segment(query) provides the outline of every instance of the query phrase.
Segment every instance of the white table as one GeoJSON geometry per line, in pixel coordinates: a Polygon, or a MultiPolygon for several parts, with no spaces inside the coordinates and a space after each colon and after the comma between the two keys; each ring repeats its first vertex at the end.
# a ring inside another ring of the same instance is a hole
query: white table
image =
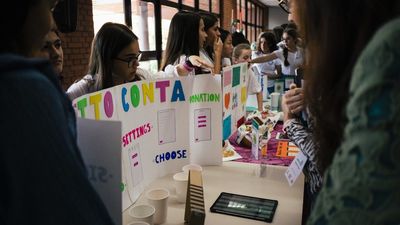
{"type": "MultiPolygon", "coordinates": [[[[278,200],[278,206],[272,224],[277,225],[300,225],[302,216],[303,195],[304,183],[304,177],[302,174],[291,188],[285,178],[284,173],[288,167],[274,166],[268,166],[266,177],[257,177],[254,172],[260,165],[254,164],[234,162],[226,162],[221,166],[213,166],[203,167],[203,182],[206,214],[205,225],[247,225],[268,224],[264,222],[215,213],[211,213],[209,209],[217,198],[221,192],[227,192],[251,196],[278,200]]],[[[151,185],[147,188],[162,187],[169,189],[171,195],[168,202],[168,217],[165,225],[184,225],[184,218],[185,204],[176,202],[175,192],[173,186],[172,173],[151,183],[151,185]]],[[[127,219],[129,219],[128,210],[123,212],[124,224],[127,224],[127,219]]],[[[136,203],[137,204],[147,203],[142,194],[136,203]]]]}

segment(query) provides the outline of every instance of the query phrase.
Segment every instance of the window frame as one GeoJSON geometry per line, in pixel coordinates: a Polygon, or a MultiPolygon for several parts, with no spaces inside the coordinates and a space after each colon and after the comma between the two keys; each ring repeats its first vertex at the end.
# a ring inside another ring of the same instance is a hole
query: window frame
{"type": "Polygon", "coordinates": [[[264,5],[254,0],[239,0],[238,3],[239,4],[238,8],[241,9],[244,7],[244,12],[242,24],[246,39],[247,39],[251,42],[256,41],[259,34],[260,34],[259,29],[261,29],[261,33],[264,29],[264,25],[263,25],[267,15],[267,7],[264,5]],[[249,5],[254,7],[254,11],[252,11],[248,7],[249,5]],[[251,35],[251,32],[253,28],[253,30],[255,35],[251,35]],[[251,15],[252,19],[250,21],[250,17],[251,15]],[[255,22],[250,22],[252,20],[255,22]],[[244,3],[244,6],[241,4],[244,3]],[[259,15],[261,12],[261,16],[259,15]]]}
{"type": "MultiPolygon", "coordinates": [[[[212,11],[212,3],[218,0],[208,0],[209,4],[209,8],[208,11],[203,10],[199,8],[199,2],[205,0],[194,0],[194,7],[188,6],[183,4],[182,0],[178,0],[178,3],[172,1],[166,0],[141,0],[139,1],[148,2],[154,4],[154,10],[155,32],[155,39],[156,50],[146,51],[142,51],[142,57],[141,61],[157,60],[158,68],[160,67],[162,56],[163,49],[162,48],[162,6],[166,6],[178,9],[178,11],[186,10],[187,11],[202,12],[209,12],[218,17],[218,18],[222,25],[223,15],[222,9],[223,5],[223,0],[219,0],[219,14],[212,11]]],[[[132,0],[123,0],[124,13],[125,23],[128,27],[132,28],[132,0]]]]}

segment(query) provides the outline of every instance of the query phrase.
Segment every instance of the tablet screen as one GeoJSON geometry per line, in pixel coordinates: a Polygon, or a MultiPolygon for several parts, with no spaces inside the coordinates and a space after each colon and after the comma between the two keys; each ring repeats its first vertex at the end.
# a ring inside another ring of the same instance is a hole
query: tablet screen
{"type": "Polygon", "coordinates": [[[273,200],[254,197],[222,192],[210,209],[211,212],[215,212],[225,214],[247,218],[257,220],[268,222],[272,222],[274,214],[278,204],[278,200],[273,200]]]}

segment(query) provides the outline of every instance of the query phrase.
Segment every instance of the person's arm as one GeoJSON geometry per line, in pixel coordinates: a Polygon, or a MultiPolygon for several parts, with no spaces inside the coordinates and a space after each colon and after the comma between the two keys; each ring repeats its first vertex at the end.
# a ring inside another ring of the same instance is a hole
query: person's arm
{"type": "Polygon", "coordinates": [[[90,92],[89,90],[89,86],[92,85],[88,79],[84,79],[89,77],[87,76],[85,76],[85,77],[78,81],[74,83],[67,89],[66,93],[68,97],[71,101],[77,98],[90,92]]]}
{"type": "Polygon", "coordinates": [[[263,111],[263,96],[261,91],[256,94],[257,97],[258,111],[263,111]]]}
{"type": "Polygon", "coordinates": [[[45,78],[40,74],[34,73],[31,77],[18,76],[18,79],[8,79],[0,94],[0,101],[7,106],[2,108],[0,117],[2,144],[0,155],[1,176],[3,180],[0,190],[1,195],[0,208],[0,223],[11,224],[36,224],[49,225],[57,224],[61,225],[84,224],[113,224],[107,211],[99,197],[89,182],[75,138],[72,134],[68,123],[73,122],[67,119],[67,114],[63,105],[66,101],[65,96],[59,91],[45,78]]]}
{"type": "Polygon", "coordinates": [[[315,206],[308,222],[309,225],[325,223],[329,225],[350,224],[398,224],[400,220],[400,197],[399,193],[400,187],[400,157],[399,150],[400,104],[398,104],[400,95],[399,80],[400,45],[398,41],[400,37],[400,21],[399,19],[375,33],[377,34],[362,52],[354,68],[350,84],[349,98],[346,109],[347,124],[345,126],[342,142],[337,150],[332,163],[325,173],[324,185],[317,198],[315,206]]]}
{"type": "Polygon", "coordinates": [[[251,60],[251,63],[262,63],[270,61],[276,59],[277,57],[275,53],[269,53],[271,54],[264,55],[257,58],[251,60]]]}
{"type": "Polygon", "coordinates": [[[199,56],[194,55],[190,56],[184,61],[176,66],[177,72],[179,75],[180,76],[186,76],[196,67],[198,67],[210,70],[211,71],[213,70],[213,66],[208,63],[203,59],[199,56]]]}
{"type": "Polygon", "coordinates": [[[179,64],[175,65],[170,64],[165,67],[164,71],[161,71],[157,72],[155,77],[159,79],[162,78],[174,77],[174,76],[178,77],[181,76],[194,75],[194,71],[195,67],[197,67],[209,70],[209,71],[213,71],[214,67],[214,66],[209,64],[206,60],[202,59],[200,56],[194,55],[187,57],[183,55],[179,61],[179,64]]]}

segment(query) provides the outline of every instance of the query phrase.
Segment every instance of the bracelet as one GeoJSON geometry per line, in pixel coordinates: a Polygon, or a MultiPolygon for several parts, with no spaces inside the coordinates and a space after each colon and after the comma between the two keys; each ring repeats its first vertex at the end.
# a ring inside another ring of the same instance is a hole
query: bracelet
{"type": "Polygon", "coordinates": [[[187,58],[183,64],[183,66],[185,69],[186,70],[189,72],[191,72],[194,68],[194,67],[191,62],[190,62],[188,58],[187,58]]]}

